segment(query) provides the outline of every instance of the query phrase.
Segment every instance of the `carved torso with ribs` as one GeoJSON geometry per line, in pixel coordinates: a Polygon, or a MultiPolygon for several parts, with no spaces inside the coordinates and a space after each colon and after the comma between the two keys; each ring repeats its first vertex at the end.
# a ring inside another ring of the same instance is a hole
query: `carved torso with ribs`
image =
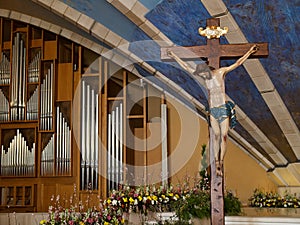
{"type": "Polygon", "coordinates": [[[205,82],[208,90],[209,98],[209,104],[210,108],[217,107],[221,105],[225,104],[226,99],[225,90],[225,86],[224,81],[223,74],[216,73],[212,73],[212,78],[210,79],[206,79],[205,82]]]}

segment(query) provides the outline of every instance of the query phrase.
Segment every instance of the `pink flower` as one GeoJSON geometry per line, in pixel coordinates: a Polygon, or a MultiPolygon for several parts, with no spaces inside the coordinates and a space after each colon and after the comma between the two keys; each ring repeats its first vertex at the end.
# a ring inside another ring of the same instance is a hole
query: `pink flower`
{"type": "Polygon", "coordinates": [[[72,220],[71,220],[67,223],[70,225],[74,225],[74,221],[72,220]]]}
{"type": "Polygon", "coordinates": [[[87,221],[88,223],[92,224],[93,223],[93,219],[92,218],[88,218],[87,221]]]}

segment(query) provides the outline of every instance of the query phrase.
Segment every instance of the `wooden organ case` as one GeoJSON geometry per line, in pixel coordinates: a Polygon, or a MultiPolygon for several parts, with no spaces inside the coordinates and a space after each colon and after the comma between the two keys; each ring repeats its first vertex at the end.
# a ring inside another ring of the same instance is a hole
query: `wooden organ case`
{"type": "MultiPolygon", "coordinates": [[[[133,131],[142,139],[146,139],[149,116],[149,108],[159,108],[164,102],[164,96],[160,94],[155,106],[148,107],[147,96],[148,86],[140,83],[139,79],[125,70],[119,68],[111,75],[114,65],[93,52],[66,39],[43,29],[17,21],[0,18],[0,27],[1,31],[0,42],[0,156],[0,212],[34,212],[47,211],[50,204],[52,196],[61,195],[71,196],[77,190],[82,201],[93,196],[96,205],[98,200],[97,195],[105,199],[110,189],[118,188],[118,184],[131,179],[127,174],[134,174],[141,177],[146,176],[147,170],[124,172],[127,164],[145,167],[152,160],[157,160],[157,149],[151,153],[146,151],[135,152],[128,134],[133,131]],[[136,104],[128,97],[134,93],[142,97],[136,104]],[[127,84],[139,82],[130,88],[127,84]]],[[[142,149],[148,149],[146,140],[140,143],[142,149]]],[[[161,116],[156,112],[154,116],[161,116]]]]}

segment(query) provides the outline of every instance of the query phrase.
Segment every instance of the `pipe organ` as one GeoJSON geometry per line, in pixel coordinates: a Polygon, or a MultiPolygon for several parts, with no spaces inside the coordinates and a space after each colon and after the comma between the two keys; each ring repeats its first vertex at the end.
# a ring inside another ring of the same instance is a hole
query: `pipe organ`
{"type": "Polygon", "coordinates": [[[1,146],[1,176],[34,176],[35,172],[35,143],[33,143],[33,146],[30,150],[26,141],[22,135],[19,129],[18,129],[16,134],[10,143],[8,149],[4,149],[4,145],[1,146]]]}
{"type": "Polygon", "coordinates": [[[0,84],[10,84],[10,62],[7,56],[2,52],[1,56],[0,67],[0,84]]]}
{"type": "Polygon", "coordinates": [[[82,81],[81,102],[81,150],[81,174],[80,178],[81,186],[81,190],[85,190],[90,188],[93,190],[98,189],[99,161],[98,148],[99,150],[99,118],[98,120],[99,111],[98,94],[91,87],[91,86],[84,81],[82,81]]]}
{"type": "Polygon", "coordinates": [[[56,175],[71,175],[71,130],[67,122],[59,108],[60,107],[57,107],[56,126],[56,158],[55,156],[56,162],[56,175]]]}
{"type": "Polygon", "coordinates": [[[57,107],[56,128],[56,137],[54,132],[49,141],[44,148],[41,155],[41,176],[52,176],[57,175],[55,176],[71,175],[71,130],[59,107],[57,107]]]}
{"type": "Polygon", "coordinates": [[[26,82],[26,49],[24,41],[22,38],[21,32],[20,34],[19,32],[15,34],[13,46],[12,49],[12,71],[11,100],[11,120],[24,120],[25,118],[25,104],[26,86],[25,88],[26,82]]]}
{"type": "Polygon", "coordinates": [[[54,68],[52,62],[50,66],[50,67],[45,75],[45,77],[42,82],[41,86],[40,95],[40,114],[41,112],[40,119],[40,129],[43,130],[52,130],[53,128],[53,123],[52,125],[53,119],[53,114],[52,110],[53,102],[53,91],[54,89],[53,84],[54,68]]]}
{"type": "Polygon", "coordinates": [[[36,87],[35,91],[33,93],[30,97],[28,101],[27,102],[27,106],[26,104],[27,109],[26,118],[28,120],[37,120],[38,118],[38,87],[36,87]]]}
{"type": "MultiPolygon", "coordinates": [[[[148,109],[146,88],[133,86],[129,92],[129,84],[139,78],[122,68],[115,73],[105,82],[111,68],[118,66],[100,57],[96,53],[60,36],[31,25],[7,19],[0,18],[0,26],[2,30],[9,30],[9,34],[4,35],[0,33],[0,49],[1,55],[0,68],[0,209],[4,206],[1,202],[7,202],[1,194],[1,190],[31,187],[33,194],[38,187],[39,191],[30,198],[30,205],[34,210],[43,211],[48,210],[48,197],[64,189],[71,190],[70,186],[77,185],[82,196],[89,190],[94,194],[105,196],[111,189],[117,189],[119,184],[131,180],[131,174],[135,175],[131,168],[143,161],[142,166],[147,167],[147,154],[136,154],[134,147],[134,137],[129,136],[129,130],[134,131],[138,130],[142,132],[142,137],[147,138],[148,109]],[[134,102],[133,94],[143,98],[138,103],[134,102]],[[98,92],[100,82],[105,87],[98,92]],[[98,61],[97,66],[90,66],[94,61],[98,61]],[[102,155],[100,149],[106,151],[102,155]],[[75,96],[79,91],[80,97],[75,96]],[[132,109],[128,106],[133,105],[132,109]]],[[[164,142],[162,157],[164,161],[162,175],[167,178],[167,138],[164,142]]],[[[165,105],[162,109],[163,120],[167,120],[167,110],[165,105]]],[[[141,148],[148,150],[146,140],[141,148]]],[[[165,126],[161,126],[162,134],[165,126]]],[[[167,182],[166,178],[161,182],[167,182]]]]}
{"type": "Polygon", "coordinates": [[[50,140],[44,148],[41,155],[41,176],[50,176],[54,175],[54,166],[55,158],[54,160],[55,152],[55,146],[54,139],[54,135],[53,133],[50,140]]]}
{"type": "Polygon", "coordinates": [[[41,52],[39,51],[33,58],[31,62],[29,63],[28,68],[28,82],[30,83],[34,83],[39,81],[40,65],[41,56],[41,52]]]}
{"type": "Polygon", "coordinates": [[[0,121],[8,121],[9,119],[9,102],[4,94],[0,88],[0,121]]]}
{"type": "Polygon", "coordinates": [[[123,105],[121,102],[112,112],[108,114],[108,145],[107,149],[108,153],[107,162],[107,174],[108,190],[118,189],[118,184],[123,182],[123,105]]]}

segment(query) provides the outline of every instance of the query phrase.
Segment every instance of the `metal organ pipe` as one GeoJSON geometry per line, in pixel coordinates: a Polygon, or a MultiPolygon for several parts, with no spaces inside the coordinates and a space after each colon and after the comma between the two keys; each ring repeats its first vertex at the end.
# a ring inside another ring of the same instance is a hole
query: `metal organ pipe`
{"type": "Polygon", "coordinates": [[[81,101],[82,105],[81,112],[81,152],[82,156],[81,161],[81,189],[98,189],[98,153],[99,140],[98,139],[98,130],[99,122],[98,118],[99,112],[98,96],[92,88],[84,81],[82,81],[82,88],[81,101]]]}
{"type": "Polygon", "coordinates": [[[119,141],[119,145],[120,157],[118,161],[120,164],[119,170],[120,174],[120,182],[123,182],[123,105],[121,102],[120,107],[120,127],[119,138],[120,136],[119,141]]]}
{"type": "Polygon", "coordinates": [[[112,168],[111,164],[112,156],[111,158],[112,152],[111,153],[112,146],[111,148],[111,143],[112,137],[111,139],[112,133],[112,125],[111,127],[112,121],[111,114],[108,114],[108,141],[107,158],[107,170],[108,190],[111,190],[111,184],[112,176],[111,178],[112,172],[112,168]]]}
{"type": "Polygon", "coordinates": [[[115,108],[108,116],[108,152],[107,163],[108,167],[107,170],[108,186],[108,190],[114,189],[118,189],[118,184],[123,181],[123,107],[121,102],[120,105],[115,108]]]}
{"type": "Polygon", "coordinates": [[[99,157],[98,153],[99,143],[99,126],[98,128],[99,122],[99,113],[98,108],[99,110],[99,104],[98,99],[99,95],[97,93],[95,96],[95,115],[96,113],[95,120],[95,155],[94,153],[95,163],[94,167],[95,175],[95,189],[98,189],[98,172],[99,162],[98,164],[99,157]]]}
{"type": "Polygon", "coordinates": [[[165,104],[161,104],[161,132],[162,158],[162,184],[167,184],[168,180],[168,162],[167,143],[167,105],[165,104]]]}
{"type": "Polygon", "coordinates": [[[11,99],[11,119],[14,120],[24,120],[25,118],[25,109],[26,79],[26,50],[24,42],[21,37],[19,33],[18,32],[14,38],[14,43],[12,49],[12,76],[11,99]]]}
{"type": "Polygon", "coordinates": [[[90,113],[91,109],[90,102],[90,87],[91,86],[87,85],[87,89],[86,102],[87,106],[86,117],[86,138],[85,136],[86,142],[86,168],[87,166],[86,173],[87,173],[86,176],[87,184],[90,185],[90,166],[91,156],[90,151],[91,153],[90,138],[91,129],[90,113]]]}
{"type": "Polygon", "coordinates": [[[1,53],[0,70],[0,84],[10,84],[10,62],[9,60],[3,52],[1,53]]]}
{"type": "Polygon", "coordinates": [[[37,120],[38,118],[38,87],[37,87],[33,94],[31,96],[27,103],[27,110],[26,119],[29,120],[37,120]]]}
{"type": "Polygon", "coordinates": [[[18,129],[16,134],[10,143],[10,144],[7,150],[5,150],[3,144],[1,147],[1,175],[4,176],[34,176],[35,166],[35,143],[33,143],[33,147],[30,151],[28,147],[25,139],[22,135],[18,129]]]}
{"type": "Polygon", "coordinates": [[[86,153],[85,136],[85,124],[86,122],[85,118],[86,118],[85,114],[86,104],[86,86],[85,81],[82,81],[81,100],[81,104],[82,108],[81,113],[81,179],[81,190],[85,189],[85,182],[86,158],[86,153]]]}
{"type": "Polygon", "coordinates": [[[8,121],[9,119],[9,102],[6,98],[1,89],[0,90],[0,121],[8,121]]]}
{"type": "Polygon", "coordinates": [[[52,124],[53,120],[53,111],[52,107],[53,103],[53,78],[54,74],[53,65],[51,62],[51,65],[49,69],[48,68],[48,72],[45,76],[41,85],[41,100],[40,104],[41,106],[40,125],[40,129],[43,130],[52,130],[53,128],[52,124]]]}
{"type": "Polygon", "coordinates": [[[28,81],[29,83],[33,83],[38,82],[40,67],[41,52],[39,51],[33,58],[31,62],[29,63],[28,68],[28,81]]]}
{"type": "Polygon", "coordinates": [[[62,111],[61,113],[59,107],[57,107],[57,113],[56,122],[57,126],[56,139],[56,175],[70,175],[71,173],[71,131],[69,126],[66,120],[63,116],[63,115],[62,111]]]}
{"type": "Polygon", "coordinates": [[[91,154],[90,158],[91,158],[90,162],[91,172],[91,188],[94,189],[94,182],[95,158],[94,159],[95,151],[95,131],[96,133],[95,126],[95,122],[94,124],[95,119],[95,115],[94,111],[95,107],[95,94],[94,90],[91,90],[91,108],[90,112],[91,124],[91,140],[90,138],[91,146],[91,154]]]}

